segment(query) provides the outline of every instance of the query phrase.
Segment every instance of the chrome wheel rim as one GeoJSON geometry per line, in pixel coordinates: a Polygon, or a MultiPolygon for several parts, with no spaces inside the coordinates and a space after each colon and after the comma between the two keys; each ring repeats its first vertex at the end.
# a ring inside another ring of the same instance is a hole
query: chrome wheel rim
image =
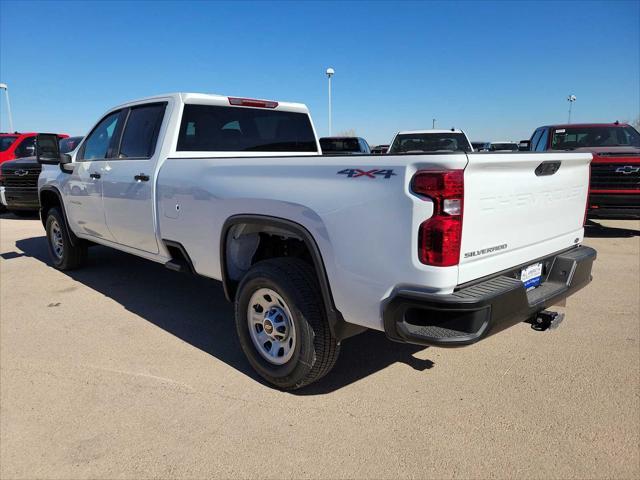
{"type": "Polygon", "coordinates": [[[62,230],[59,224],[56,220],[52,220],[51,226],[50,241],[53,253],[58,259],[62,259],[64,250],[62,230]]]}
{"type": "Polygon", "coordinates": [[[272,289],[266,288],[260,288],[253,293],[248,304],[247,319],[250,336],[255,348],[264,359],[275,365],[282,365],[289,361],[293,355],[296,345],[296,333],[290,309],[282,297],[272,289]]]}

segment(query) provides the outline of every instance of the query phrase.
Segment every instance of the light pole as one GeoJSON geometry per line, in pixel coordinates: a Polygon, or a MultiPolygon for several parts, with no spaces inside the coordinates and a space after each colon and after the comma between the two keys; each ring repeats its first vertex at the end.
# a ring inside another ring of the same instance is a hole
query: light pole
{"type": "Polygon", "coordinates": [[[3,83],[0,83],[0,90],[4,90],[5,92],[6,101],[7,105],[7,109],[9,125],[9,132],[13,132],[13,126],[9,99],[8,88],[7,84],[3,83]]]}
{"type": "Polygon", "coordinates": [[[435,128],[436,119],[434,117],[432,120],[432,129],[436,129],[435,128]]]}
{"type": "Polygon", "coordinates": [[[328,78],[328,117],[329,133],[330,137],[332,133],[332,102],[331,79],[335,72],[334,68],[326,68],[326,74],[328,78]]]}
{"type": "Polygon", "coordinates": [[[569,95],[567,98],[568,103],[569,101],[568,120],[569,125],[571,122],[572,105],[576,100],[576,96],[574,95],[569,95]]]}

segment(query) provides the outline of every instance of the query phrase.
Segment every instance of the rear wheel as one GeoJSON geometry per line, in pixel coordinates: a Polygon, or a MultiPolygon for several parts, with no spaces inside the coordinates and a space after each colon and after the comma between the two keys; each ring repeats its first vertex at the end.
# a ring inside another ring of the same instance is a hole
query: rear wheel
{"type": "Polygon", "coordinates": [[[60,270],[71,270],[80,267],[86,259],[87,253],[87,249],[86,245],[82,240],[78,240],[75,246],[71,243],[63,216],[58,208],[54,207],[48,210],[45,226],[50,254],[54,267],[60,270]]]}
{"type": "Polygon", "coordinates": [[[257,263],[246,275],[240,284],[235,304],[235,314],[236,326],[241,346],[253,368],[269,383],[284,390],[293,390],[307,385],[320,379],[333,368],[339,353],[339,345],[331,333],[325,314],[323,301],[314,271],[307,263],[295,258],[276,258],[257,263]]]}

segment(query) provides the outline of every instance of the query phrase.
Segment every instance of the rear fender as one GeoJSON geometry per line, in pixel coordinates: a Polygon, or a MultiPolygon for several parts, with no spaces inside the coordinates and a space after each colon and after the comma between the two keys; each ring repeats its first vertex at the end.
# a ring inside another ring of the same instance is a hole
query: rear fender
{"type": "Polygon", "coordinates": [[[228,218],[223,226],[220,241],[220,261],[222,281],[226,298],[230,301],[234,301],[238,283],[229,277],[227,258],[227,240],[231,229],[236,225],[245,224],[255,227],[274,228],[288,232],[295,237],[301,239],[310,253],[315,270],[330,328],[334,336],[339,340],[349,337],[364,330],[364,328],[346,322],[334,302],[324,262],[319,248],[312,234],[303,226],[298,223],[282,218],[264,215],[252,214],[240,214],[228,218]]]}

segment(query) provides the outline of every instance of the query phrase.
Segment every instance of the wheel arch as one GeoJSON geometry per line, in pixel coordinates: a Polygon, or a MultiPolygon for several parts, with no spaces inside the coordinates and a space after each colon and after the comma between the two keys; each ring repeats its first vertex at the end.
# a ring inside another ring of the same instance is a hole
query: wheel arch
{"type": "Polygon", "coordinates": [[[49,209],[55,207],[59,207],[63,216],[65,224],[65,228],[69,237],[71,243],[74,247],[79,244],[80,240],[71,229],[69,223],[66,211],[60,191],[56,187],[50,186],[44,186],[39,190],[40,216],[42,224],[46,229],[46,217],[49,209]]]}
{"type": "Polygon", "coordinates": [[[273,228],[290,233],[295,238],[299,238],[304,244],[310,255],[320,288],[330,328],[334,336],[339,340],[343,339],[361,332],[366,328],[345,322],[341,313],[335,306],[329,280],[321,252],[315,239],[308,229],[296,222],[283,218],[258,214],[240,214],[229,217],[225,222],[222,228],[220,242],[220,257],[221,275],[225,296],[230,302],[234,301],[239,281],[232,279],[229,274],[228,265],[228,237],[233,227],[240,225],[251,225],[252,227],[273,228]]]}

